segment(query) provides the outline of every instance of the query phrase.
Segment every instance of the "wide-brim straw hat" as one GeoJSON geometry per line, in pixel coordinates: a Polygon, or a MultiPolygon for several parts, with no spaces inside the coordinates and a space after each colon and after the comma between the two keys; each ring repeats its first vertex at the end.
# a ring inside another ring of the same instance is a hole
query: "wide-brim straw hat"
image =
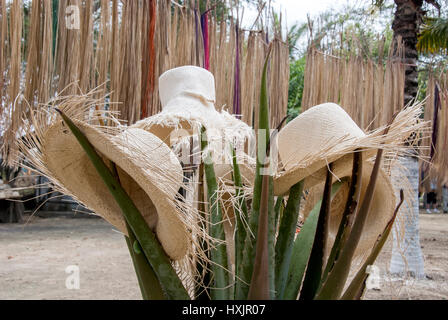
{"type": "MultiPolygon", "coordinates": [[[[179,217],[180,213],[175,202],[175,196],[182,184],[182,168],[178,160],[169,147],[153,134],[137,128],[130,128],[116,135],[111,135],[81,121],[74,120],[76,124],[109,166],[112,161],[116,165],[120,182],[143,216],[150,228],[155,232],[157,237],[168,256],[174,260],[179,260],[187,253],[189,245],[187,229],[179,217]]],[[[124,217],[120,208],[102,180],[86,154],[79,143],[62,121],[57,121],[42,134],[42,161],[47,170],[47,175],[67,193],[73,196],[86,206],[101,216],[123,233],[127,234],[124,217]]]]}
{"type": "MultiPolygon", "coordinates": [[[[383,232],[385,227],[392,217],[396,204],[396,199],[394,190],[389,175],[380,169],[377,179],[369,213],[365,222],[362,234],[355,253],[355,258],[359,258],[367,256],[379,237],[383,232]]],[[[332,198],[328,229],[329,231],[326,252],[328,256],[334,242],[346,204],[349,188],[349,184],[352,173],[353,154],[350,154],[335,162],[332,168],[333,182],[341,181],[342,185],[338,191],[332,198]]],[[[305,180],[305,186],[308,190],[308,195],[305,204],[302,208],[300,215],[306,219],[312,209],[318,201],[322,197],[326,172],[326,167],[319,170],[305,180]]],[[[360,199],[358,205],[358,210],[361,205],[364,198],[367,187],[370,180],[373,167],[372,163],[365,161],[362,164],[362,173],[360,199]]]]}
{"type": "Polygon", "coordinates": [[[344,155],[356,151],[354,150],[362,151],[364,159],[371,157],[377,152],[373,149],[362,149],[369,137],[364,132],[339,105],[332,103],[326,103],[312,107],[307,110],[286,125],[278,134],[278,150],[281,162],[284,170],[277,173],[274,179],[274,195],[283,195],[287,193],[292,186],[322,168],[344,156],[344,155]]]}

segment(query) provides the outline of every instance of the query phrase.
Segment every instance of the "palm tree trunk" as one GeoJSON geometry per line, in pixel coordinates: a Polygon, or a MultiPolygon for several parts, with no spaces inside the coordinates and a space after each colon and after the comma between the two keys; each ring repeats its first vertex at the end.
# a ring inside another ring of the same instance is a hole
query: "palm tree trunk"
{"type": "MultiPolygon", "coordinates": [[[[417,157],[402,157],[399,163],[406,169],[398,169],[393,173],[395,174],[394,183],[397,187],[402,184],[399,177],[404,175],[407,177],[411,190],[405,204],[400,210],[401,219],[397,219],[397,222],[394,228],[394,237],[390,267],[390,273],[403,276],[407,274],[419,278],[424,278],[424,264],[419,237],[419,200],[418,196],[419,180],[419,169],[417,157]]],[[[418,53],[416,47],[419,27],[423,13],[422,8],[423,0],[394,0],[396,5],[396,9],[392,26],[394,33],[394,37],[397,41],[401,38],[405,50],[404,57],[399,56],[399,52],[395,52],[395,56],[403,60],[406,66],[405,76],[404,103],[405,106],[416,97],[418,89],[418,78],[417,65],[418,53]]]]}
{"type": "Polygon", "coordinates": [[[419,201],[418,197],[419,177],[419,165],[417,157],[407,157],[400,157],[400,166],[393,171],[393,182],[396,192],[397,200],[399,196],[398,188],[402,188],[404,183],[409,183],[411,189],[406,195],[406,199],[399,212],[400,217],[396,220],[393,232],[393,245],[390,266],[389,270],[392,275],[403,276],[409,275],[420,279],[425,277],[424,268],[424,263],[419,236],[419,201]],[[403,176],[406,176],[408,182],[403,182],[403,176]]]}
{"type": "MultiPolygon", "coordinates": [[[[422,9],[423,0],[395,0],[396,6],[392,27],[394,34],[394,39],[398,40],[400,37],[403,42],[405,51],[404,58],[400,57],[403,61],[406,67],[405,80],[405,88],[404,101],[405,105],[416,97],[418,89],[418,75],[417,68],[418,52],[416,47],[418,40],[419,27],[424,13],[422,9]]],[[[399,52],[395,52],[395,55],[398,56],[399,52]]]]}

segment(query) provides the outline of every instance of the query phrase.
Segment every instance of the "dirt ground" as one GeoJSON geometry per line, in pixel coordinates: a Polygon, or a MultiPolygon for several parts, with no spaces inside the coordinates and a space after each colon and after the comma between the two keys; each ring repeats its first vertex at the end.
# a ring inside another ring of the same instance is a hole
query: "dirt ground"
{"type": "Polygon", "coordinates": [[[398,279],[390,276],[387,272],[388,271],[392,248],[392,237],[391,235],[382,251],[375,264],[379,267],[380,273],[380,290],[368,290],[364,298],[373,300],[382,299],[392,300],[396,299],[425,300],[448,300],[448,214],[428,214],[421,210],[419,218],[420,220],[420,242],[424,258],[426,279],[420,280],[416,280],[412,278],[402,279],[398,279]]]}
{"type": "MultiPolygon", "coordinates": [[[[0,299],[141,299],[137,281],[123,235],[114,230],[109,224],[98,218],[74,218],[72,214],[54,218],[31,218],[27,224],[0,224],[0,299]],[[67,277],[73,277],[71,266],[79,266],[79,289],[67,289],[66,284],[67,277]]],[[[380,290],[369,290],[366,295],[366,299],[448,299],[448,214],[420,214],[420,235],[425,261],[426,280],[399,279],[391,279],[387,274],[392,244],[388,243],[376,263],[380,270],[380,290]]]]}

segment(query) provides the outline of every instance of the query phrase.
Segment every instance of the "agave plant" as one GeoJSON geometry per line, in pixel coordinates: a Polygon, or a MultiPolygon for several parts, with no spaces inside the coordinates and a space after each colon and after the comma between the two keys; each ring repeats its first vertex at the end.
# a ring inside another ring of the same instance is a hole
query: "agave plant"
{"type": "MultiPolygon", "coordinates": [[[[235,228],[232,243],[225,239],[223,224],[223,205],[218,196],[220,185],[215,173],[215,167],[207,147],[207,130],[202,128],[200,137],[203,159],[198,172],[203,172],[207,189],[205,202],[208,227],[202,228],[210,240],[200,242],[201,252],[205,252],[206,258],[195,265],[196,289],[193,293],[187,289],[156,235],[148,226],[138,208],[122,186],[114,164],[106,163],[77,125],[63,111],[58,110],[65,123],[82,147],[115,200],[121,209],[126,222],[127,234],[126,239],[142,294],[143,299],[215,299],[219,300],[236,299],[299,299],[303,300],[322,299],[361,299],[365,290],[368,266],[374,263],[390,232],[399,208],[404,201],[404,192],[400,190],[400,201],[375,241],[367,250],[368,254],[360,268],[351,274],[353,259],[368,217],[384,151],[381,146],[377,147],[376,157],[368,179],[360,179],[363,172],[363,153],[356,150],[346,155],[352,159],[350,179],[333,183],[332,173],[333,163],[326,165],[325,181],[322,193],[317,196],[298,234],[295,234],[306,187],[305,178],[292,185],[287,193],[281,196],[274,196],[274,178],[269,166],[273,160],[270,151],[276,135],[270,136],[267,82],[268,57],[265,62],[261,82],[260,103],[258,125],[260,132],[258,139],[255,177],[250,199],[244,191],[243,180],[235,152],[233,152],[232,175],[236,201],[232,202],[235,215],[235,228]],[[334,239],[328,239],[328,223],[333,199],[343,187],[344,183],[347,191],[342,203],[343,213],[334,239]],[[234,250],[234,265],[228,260],[227,245],[234,250]],[[360,196],[362,187],[365,192],[361,202],[360,196]],[[361,186],[363,181],[368,181],[367,185],[361,186]]],[[[378,136],[387,137],[392,121],[378,136]]],[[[403,126],[398,125],[398,130],[402,130],[403,126]]]]}

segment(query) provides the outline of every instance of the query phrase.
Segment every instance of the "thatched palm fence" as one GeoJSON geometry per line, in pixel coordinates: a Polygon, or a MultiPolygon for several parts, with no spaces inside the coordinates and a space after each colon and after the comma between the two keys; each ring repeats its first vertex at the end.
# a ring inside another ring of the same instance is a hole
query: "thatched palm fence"
{"type": "Polygon", "coordinates": [[[404,81],[405,69],[402,63],[389,57],[385,62],[382,58],[376,61],[370,58],[366,58],[355,50],[347,55],[338,55],[331,52],[322,52],[313,47],[308,50],[307,56],[302,104],[302,112],[315,105],[326,102],[332,102],[340,104],[360,127],[371,130],[386,124],[391,119],[393,114],[403,108],[404,81]]]}
{"type": "MultiPolygon", "coordinates": [[[[424,117],[426,121],[430,121],[432,134],[424,139],[422,142],[425,146],[425,155],[429,162],[421,162],[421,169],[422,191],[427,192],[431,191],[431,180],[435,181],[439,192],[444,184],[448,184],[448,155],[446,151],[448,148],[448,74],[446,70],[435,73],[430,73],[427,84],[425,110],[424,117]]],[[[439,196],[442,193],[438,192],[439,196]]]]}
{"type": "Polygon", "coordinates": [[[23,121],[27,121],[28,105],[42,104],[58,94],[68,95],[84,93],[101,86],[98,96],[109,94],[105,107],[120,112],[120,118],[131,124],[142,118],[152,115],[160,111],[158,92],[158,76],[170,68],[185,65],[196,65],[209,69],[215,76],[217,92],[216,108],[225,108],[231,113],[241,115],[242,119],[252,126],[256,123],[255,107],[258,103],[259,81],[269,42],[273,42],[273,48],[270,72],[271,123],[276,126],[286,114],[288,94],[289,66],[288,46],[282,38],[281,26],[265,26],[250,30],[243,30],[232,14],[237,7],[218,16],[213,6],[205,12],[200,12],[197,1],[186,1],[184,6],[169,0],[129,1],[109,0],[64,0],[56,1],[32,0],[30,12],[25,14],[23,0],[0,0],[0,71],[1,111],[0,123],[2,159],[12,164],[16,158],[15,139],[19,136],[23,121]]]}

